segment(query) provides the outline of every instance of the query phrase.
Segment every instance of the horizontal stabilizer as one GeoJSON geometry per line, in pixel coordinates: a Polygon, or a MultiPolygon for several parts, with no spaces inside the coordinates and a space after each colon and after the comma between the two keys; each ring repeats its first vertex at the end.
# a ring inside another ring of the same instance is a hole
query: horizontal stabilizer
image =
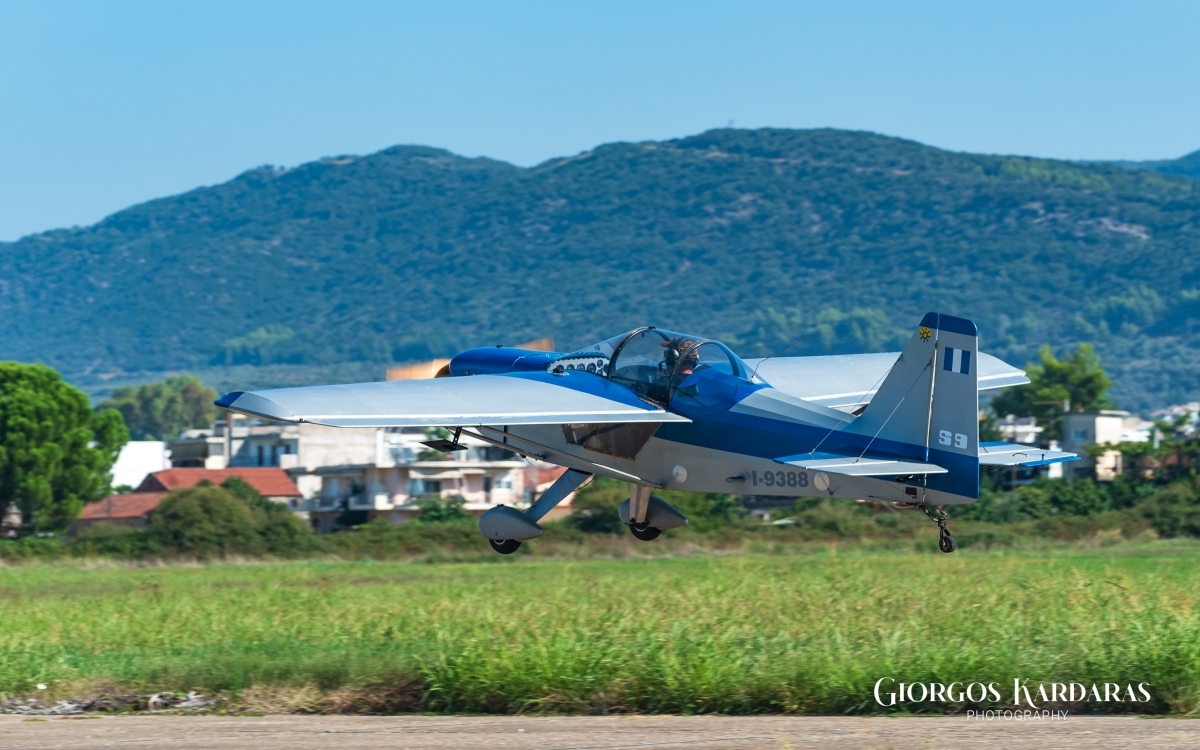
{"type": "Polygon", "coordinates": [[[655,422],[689,422],[683,417],[648,405],[626,389],[587,372],[557,376],[544,373],[525,373],[518,375],[491,375],[292,388],[227,394],[216,401],[217,406],[253,416],[284,422],[305,422],[338,427],[455,426],[655,422]]]}
{"type": "Polygon", "coordinates": [[[795,466],[808,470],[818,470],[850,476],[896,476],[938,474],[948,473],[945,468],[932,464],[919,462],[872,458],[846,457],[820,453],[812,453],[774,459],[776,462],[795,466]]]}
{"type": "MultiPolygon", "coordinates": [[[[757,368],[757,374],[778,391],[818,404],[844,410],[855,410],[870,403],[883,379],[899,358],[899,352],[833,355],[743,360],[752,369],[757,368]]],[[[980,391],[1025,384],[1030,382],[1024,371],[986,353],[978,352],[978,387],[980,391]]]]}
{"type": "Polygon", "coordinates": [[[979,459],[981,465],[989,465],[1010,466],[1019,465],[1033,467],[1071,461],[1080,459],[1077,454],[1062,451],[1043,449],[1022,445],[1003,442],[985,442],[980,444],[979,459]]]}

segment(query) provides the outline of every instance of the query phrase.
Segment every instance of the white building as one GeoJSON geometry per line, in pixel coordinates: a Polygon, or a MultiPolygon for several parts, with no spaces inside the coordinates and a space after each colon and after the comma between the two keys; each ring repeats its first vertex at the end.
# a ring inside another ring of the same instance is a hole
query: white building
{"type": "Polygon", "coordinates": [[[112,488],[125,486],[131,488],[137,488],[148,475],[171,467],[169,459],[170,452],[163,441],[130,441],[123,446],[112,468],[112,488]]]}
{"type": "Polygon", "coordinates": [[[1098,481],[1110,481],[1123,472],[1121,452],[1114,450],[1106,451],[1095,460],[1088,454],[1088,445],[1114,445],[1124,442],[1146,442],[1151,439],[1155,424],[1123,411],[1113,410],[1088,411],[1063,414],[1063,449],[1080,455],[1080,460],[1069,464],[1070,470],[1077,476],[1093,474],[1098,481]]]}
{"type": "Polygon", "coordinates": [[[996,426],[1000,432],[1004,441],[1024,445],[1038,445],[1045,427],[1038,426],[1036,417],[1019,417],[1011,414],[996,421],[996,426]]]}
{"type": "MultiPolygon", "coordinates": [[[[464,437],[461,442],[469,449],[443,455],[420,444],[429,438],[421,428],[336,428],[310,424],[276,424],[238,416],[227,436],[225,420],[218,420],[210,430],[190,430],[171,445],[173,465],[210,468],[277,467],[286,470],[305,498],[295,510],[321,531],[331,531],[336,523],[357,524],[381,517],[398,524],[420,513],[417,503],[422,497],[462,497],[467,511],[477,516],[497,504],[525,505],[563,472],[561,468],[525,460],[509,451],[464,437]]],[[[570,513],[569,499],[556,508],[551,517],[570,513]]]]}
{"type": "MultiPolygon", "coordinates": [[[[376,430],[375,454],[372,460],[355,463],[329,463],[311,470],[322,481],[319,493],[309,501],[307,509],[315,527],[323,531],[331,531],[338,518],[354,525],[381,517],[399,524],[419,514],[418,500],[427,497],[462,498],[465,502],[464,509],[477,516],[498,504],[521,506],[529,501],[525,479],[526,461],[511,452],[463,437],[461,441],[469,449],[442,455],[421,444],[426,438],[423,430],[412,428],[392,428],[376,430]]],[[[295,475],[300,469],[288,470],[295,475]]]]}
{"type": "Polygon", "coordinates": [[[1188,439],[1195,437],[1200,427],[1200,402],[1192,402],[1182,405],[1175,405],[1154,412],[1150,415],[1156,419],[1164,421],[1176,426],[1177,433],[1188,439]]]}

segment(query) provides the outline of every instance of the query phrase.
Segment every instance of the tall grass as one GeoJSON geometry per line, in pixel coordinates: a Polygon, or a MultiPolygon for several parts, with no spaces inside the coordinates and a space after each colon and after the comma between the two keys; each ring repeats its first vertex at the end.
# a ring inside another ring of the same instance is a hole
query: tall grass
{"type": "MultiPolygon", "coordinates": [[[[567,561],[499,560],[494,564],[332,562],[149,568],[40,566],[0,569],[0,691],[20,695],[41,681],[55,688],[103,681],[140,689],[244,690],[251,687],[310,686],[325,690],[374,682],[417,681],[427,710],[475,712],[725,712],[866,713],[890,711],[875,704],[870,689],[880,676],[911,682],[996,681],[1149,682],[1154,701],[1135,707],[1140,711],[1190,713],[1200,708],[1200,548],[1193,543],[1160,543],[1102,549],[955,554],[865,553],[833,547],[811,555],[567,561]]],[[[909,710],[944,711],[947,706],[909,704],[909,710]]],[[[1107,710],[1130,710],[1129,704],[1107,704],[1107,710]]]]}

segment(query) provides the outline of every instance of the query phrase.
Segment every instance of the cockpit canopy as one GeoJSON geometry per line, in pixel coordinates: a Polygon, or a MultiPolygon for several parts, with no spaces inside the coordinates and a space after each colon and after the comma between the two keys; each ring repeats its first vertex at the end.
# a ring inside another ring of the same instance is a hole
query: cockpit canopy
{"type": "Polygon", "coordinates": [[[646,326],[555,359],[550,365],[550,370],[582,370],[607,377],[658,403],[668,404],[680,382],[694,373],[707,369],[734,378],[749,381],[752,376],[745,364],[723,344],[712,340],[646,326]]]}

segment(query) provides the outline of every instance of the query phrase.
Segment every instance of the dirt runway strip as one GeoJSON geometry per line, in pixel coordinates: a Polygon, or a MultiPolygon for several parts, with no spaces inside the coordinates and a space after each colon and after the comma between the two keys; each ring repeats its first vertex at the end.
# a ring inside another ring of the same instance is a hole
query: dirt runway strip
{"type": "Polygon", "coordinates": [[[0,747],[10,750],[53,748],[168,748],[172,750],[365,749],[441,750],[451,748],[499,748],[548,750],[630,748],[732,749],[801,748],[920,750],[960,748],[1075,748],[1091,750],[1109,748],[1200,748],[1200,720],[1144,719],[1133,717],[1068,717],[1065,721],[1019,722],[974,722],[962,717],[923,718],[644,716],[600,717],[454,717],[432,716],[376,717],[307,716],[224,717],[220,716],[142,716],[92,718],[50,717],[40,722],[13,716],[0,716],[0,747]]]}

